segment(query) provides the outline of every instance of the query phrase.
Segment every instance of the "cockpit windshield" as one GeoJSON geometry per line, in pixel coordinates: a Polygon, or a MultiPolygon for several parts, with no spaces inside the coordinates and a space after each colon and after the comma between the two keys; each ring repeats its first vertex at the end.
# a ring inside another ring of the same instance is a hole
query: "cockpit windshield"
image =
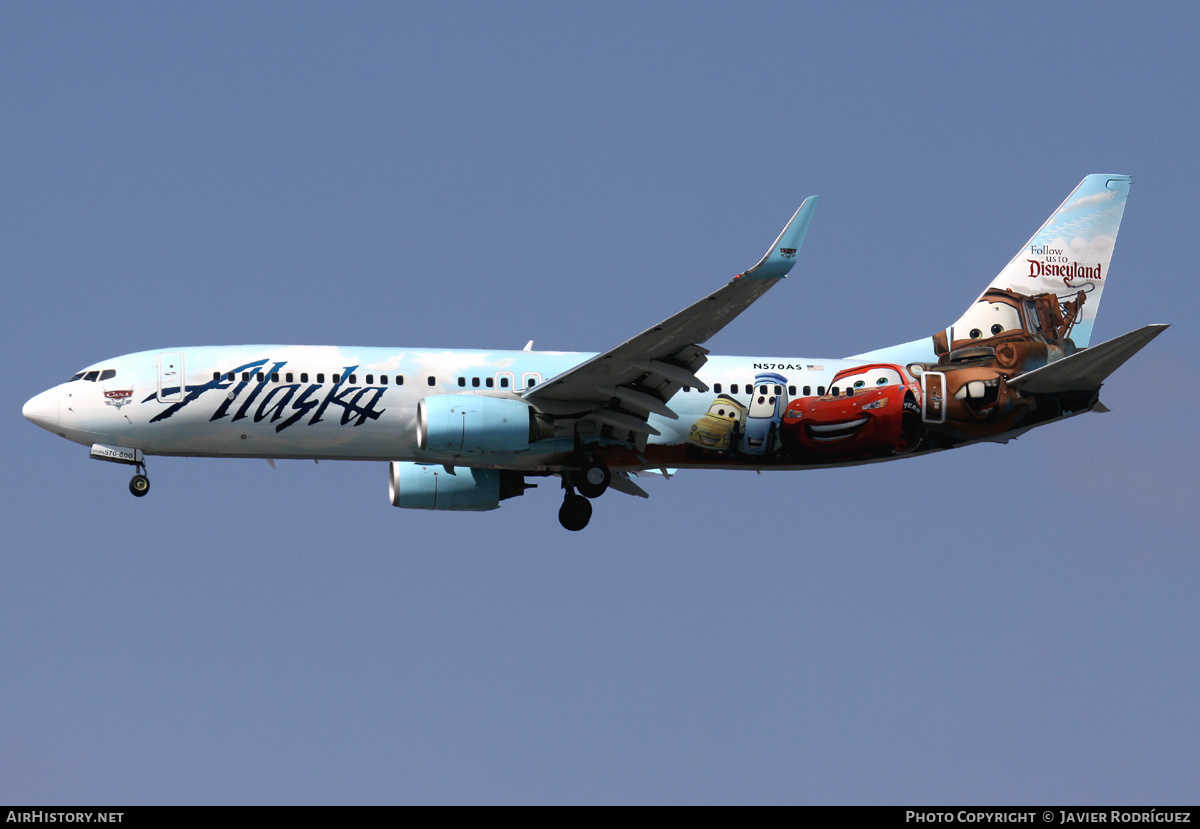
{"type": "Polygon", "coordinates": [[[86,381],[104,381],[115,378],[117,372],[112,369],[106,369],[102,370],[96,370],[80,372],[71,377],[68,382],[73,382],[82,379],[86,381]]]}

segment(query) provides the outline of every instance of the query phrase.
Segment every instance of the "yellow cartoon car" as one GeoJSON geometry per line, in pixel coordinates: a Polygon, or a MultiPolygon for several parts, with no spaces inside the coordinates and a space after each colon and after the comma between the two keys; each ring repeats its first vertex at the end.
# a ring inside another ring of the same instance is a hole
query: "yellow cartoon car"
{"type": "Polygon", "coordinates": [[[728,395],[721,394],[711,404],[706,414],[691,427],[688,444],[701,449],[716,452],[728,452],[738,448],[741,435],[744,430],[747,408],[728,395]]]}

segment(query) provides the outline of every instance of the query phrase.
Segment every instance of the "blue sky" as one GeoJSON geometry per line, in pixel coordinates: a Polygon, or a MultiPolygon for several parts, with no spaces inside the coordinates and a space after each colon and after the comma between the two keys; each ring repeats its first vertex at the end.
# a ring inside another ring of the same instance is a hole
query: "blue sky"
{"type": "Polygon", "coordinates": [[[8,377],[2,397],[4,570],[0,595],[0,801],[45,803],[674,802],[1163,804],[1193,802],[1200,772],[1197,631],[1197,292],[1195,288],[1197,13],[1185,4],[542,4],[8,4],[0,8],[0,254],[8,377]],[[121,353],[170,346],[262,342],[485,348],[604,349],[678,310],[755,262],[805,195],[822,202],[791,278],[708,344],[715,353],[835,358],[928,335],[956,319],[1086,173],[1134,175],[1093,343],[1155,321],[1174,326],[1108,382],[1101,397],[1113,411],[1047,426],[1015,441],[867,468],[801,473],[692,472],[648,484],[649,502],[608,493],[583,534],[557,527],[558,491],[548,483],[486,515],[425,514],[388,507],[384,464],[150,459],[151,496],[130,498],[127,472],[24,422],[20,404],[83,366],[121,353]]]}

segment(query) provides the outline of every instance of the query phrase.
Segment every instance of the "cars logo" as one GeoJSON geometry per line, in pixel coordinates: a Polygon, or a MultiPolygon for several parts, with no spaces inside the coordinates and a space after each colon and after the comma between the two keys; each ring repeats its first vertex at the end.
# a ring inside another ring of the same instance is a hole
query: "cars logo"
{"type": "Polygon", "coordinates": [[[125,390],[105,391],[104,394],[106,405],[113,406],[118,409],[131,402],[133,393],[132,389],[125,390]]]}

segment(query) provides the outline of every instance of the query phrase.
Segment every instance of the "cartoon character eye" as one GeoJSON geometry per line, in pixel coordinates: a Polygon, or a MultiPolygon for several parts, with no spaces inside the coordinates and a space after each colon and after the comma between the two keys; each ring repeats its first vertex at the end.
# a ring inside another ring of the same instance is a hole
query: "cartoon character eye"
{"type": "Polygon", "coordinates": [[[723,416],[726,414],[724,409],[719,409],[718,411],[718,415],[723,416]]]}
{"type": "Polygon", "coordinates": [[[1004,330],[1004,328],[1001,324],[997,323],[991,326],[991,334],[994,336],[1001,334],[1004,330]]]}
{"type": "Polygon", "coordinates": [[[969,333],[969,337],[972,339],[979,339],[983,336],[981,330],[977,328],[972,328],[969,333]]]}
{"type": "Polygon", "coordinates": [[[758,403],[760,404],[764,403],[765,399],[762,395],[758,399],[758,403]]]}
{"type": "Polygon", "coordinates": [[[865,381],[860,379],[854,382],[853,387],[856,388],[863,388],[865,385],[865,381]]]}
{"type": "Polygon", "coordinates": [[[887,377],[881,377],[876,380],[876,385],[879,386],[887,385],[888,381],[887,377]]]}

